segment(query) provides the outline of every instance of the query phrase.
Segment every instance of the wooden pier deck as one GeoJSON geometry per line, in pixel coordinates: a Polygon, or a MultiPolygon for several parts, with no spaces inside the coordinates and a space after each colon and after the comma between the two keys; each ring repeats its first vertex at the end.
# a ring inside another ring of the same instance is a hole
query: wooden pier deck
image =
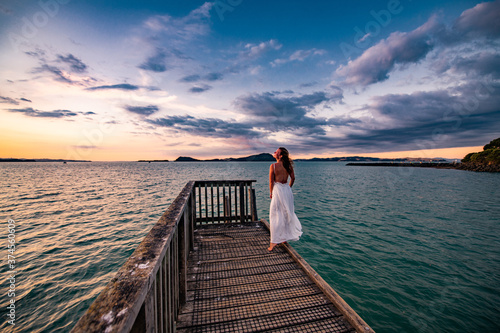
{"type": "Polygon", "coordinates": [[[269,254],[269,224],[264,220],[258,220],[255,195],[254,180],[189,181],[166,211],[72,329],[71,333],[92,332],[119,333],[264,332],[374,332],[358,315],[314,270],[289,244],[279,244],[269,254]]]}
{"type": "Polygon", "coordinates": [[[195,246],[189,257],[188,280],[188,290],[186,304],[181,308],[177,323],[177,332],[354,332],[356,331],[289,253],[290,246],[280,245],[268,253],[269,233],[262,222],[223,226],[206,226],[195,231],[195,246]]]}

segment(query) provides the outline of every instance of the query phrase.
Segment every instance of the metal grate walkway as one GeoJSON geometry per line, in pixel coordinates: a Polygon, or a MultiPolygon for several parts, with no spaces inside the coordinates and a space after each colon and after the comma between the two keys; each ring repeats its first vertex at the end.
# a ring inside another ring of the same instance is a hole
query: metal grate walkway
{"type": "Polygon", "coordinates": [[[187,303],[181,308],[177,323],[177,332],[356,332],[341,314],[281,245],[274,248],[273,252],[268,253],[269,233],[261,222],[240,224],[210,225],[199,227],[195,231],[195,245],[189,256],[187,303]]]}

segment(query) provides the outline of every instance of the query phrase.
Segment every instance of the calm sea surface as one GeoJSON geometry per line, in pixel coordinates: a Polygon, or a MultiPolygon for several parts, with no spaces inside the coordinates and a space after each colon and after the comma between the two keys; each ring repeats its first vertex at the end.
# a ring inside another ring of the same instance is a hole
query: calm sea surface
{"type": "MultiPolygon", "coordinates": [[[[453,170],[373,167],[350,167],[334,162],[297,162],[296,167],[297,180],[294,190],[296,212],[303,225],[304,236],[292,245],[376,332],[500,332],[500,175],[453,170]]],[[[95,163],[0,163],[0,235],[3,239],[0,249],[1,303],[0,332],[68,332],[126,260],[189,180],[208,179],[255,179],[259,217],[268,218],[269,199],[267,178],[270,162],[176,163],[95,163]],[[14,220],[16,236],[15,327],[7,323],[8,288],[7,244],[9,219],[14,220]]]]}

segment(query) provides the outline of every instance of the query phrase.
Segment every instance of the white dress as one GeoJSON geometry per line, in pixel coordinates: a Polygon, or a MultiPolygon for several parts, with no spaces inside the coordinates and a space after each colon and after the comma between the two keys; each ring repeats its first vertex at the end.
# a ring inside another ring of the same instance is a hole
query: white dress
{"type": "Polygon", "coordinates": [[[295,241],[299,239],[302,234],[301,224],[294,212],[294,200],[292,191],[288,183],[284,184],[283,183],[275,182],[273,187],[272,196],[270,207],[270,225],[271,243],[281,243],[287,241],[295,241]]]}

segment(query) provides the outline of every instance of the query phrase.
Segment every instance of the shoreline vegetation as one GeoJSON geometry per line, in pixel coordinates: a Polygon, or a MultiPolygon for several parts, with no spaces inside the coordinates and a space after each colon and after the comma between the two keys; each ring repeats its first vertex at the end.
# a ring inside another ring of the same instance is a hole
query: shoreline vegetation
{"type": "Polygon", "coordinates": [[[496,138],[484,146],[482,152],[468,153],[461,161],[461,163],[423,163],[425,162],[417,163],[371,163],[348,163],[347,166],[375,166],[398,167],[428,167],[446,169],[453,169],[478,172],[500,172],[500,138],[496,138]]]}

